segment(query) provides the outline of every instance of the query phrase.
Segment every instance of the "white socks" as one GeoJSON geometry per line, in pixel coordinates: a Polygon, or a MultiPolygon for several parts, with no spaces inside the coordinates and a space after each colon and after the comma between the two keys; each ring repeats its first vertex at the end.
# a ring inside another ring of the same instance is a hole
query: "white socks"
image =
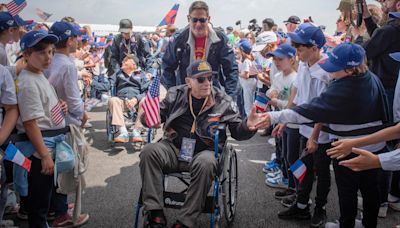
{"type": "Polygon", "coordinates": [[[121,126],[119,129],[120,133],[124,135],[127,135],[128,133],[126,126],[121,126]]]}

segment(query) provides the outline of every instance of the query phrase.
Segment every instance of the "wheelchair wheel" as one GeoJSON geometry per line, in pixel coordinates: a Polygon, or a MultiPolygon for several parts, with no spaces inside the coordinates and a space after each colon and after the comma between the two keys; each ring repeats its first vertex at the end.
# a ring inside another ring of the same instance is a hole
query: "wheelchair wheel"
{"type": "Polygon", "coordinates": [[[235,215],[237,202],[238,184],[238,171],[237,156],[236,152],[231,145],[227,145],[227,154],[225,158],[223,172],[223,177],[224,181],[222,184],[222,193],[223,209],[228,226],[233,222],[235,215]]]}

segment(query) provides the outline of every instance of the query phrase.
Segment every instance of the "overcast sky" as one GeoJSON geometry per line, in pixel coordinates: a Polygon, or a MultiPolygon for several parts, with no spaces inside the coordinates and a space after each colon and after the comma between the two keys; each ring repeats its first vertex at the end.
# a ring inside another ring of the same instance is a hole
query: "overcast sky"
{"type": "MultiPolygon", "coordinates": [[[[60,20],[63,16],[73,16],[79,23],[100,24],[117,24],[121,18],[129,18],[133,20],[134,25],[151,26],[156,26],[175,3],[179,3],[180,5],[176,22],[177,27],[184,27],[187,23],[186,17],[190,4],[194,1],[184,0],[27,0],[28,5],[20,15],[25,19],[41,20],[35,15],[35,8],[39,8],[54,15],[48,21],[60,20]]],[[[297,15],[302,19],[311,16],[317,24],[326,25],[329,32],[335,31],[335,22],[339,15],[339,11],[336,10],[339,4],[340,0],[207,0],[210,9],[211,21],[215,26],[220,26],[225,27],[229,25],[233,26],[237,20],[241,20],[243,25],[247,27],[249,20],[256,18],[259,23],[265,18],[269,17],[273,18],[278,25],[283,27],[283,21],[287,19],[290,15],[297,15]]],[[[8,2],[3,0],[0,2],[8,2]]]]}

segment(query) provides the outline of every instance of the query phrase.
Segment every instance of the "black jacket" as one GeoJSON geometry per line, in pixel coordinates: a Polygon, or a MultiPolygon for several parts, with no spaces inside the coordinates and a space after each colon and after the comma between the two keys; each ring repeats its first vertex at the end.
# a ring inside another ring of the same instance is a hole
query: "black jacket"
{"type": "Polygon", "coordinates": [[[400,25],[399,20],[390,20],[387,25],[383,26],[380,28],[375,28],[372,19],[367,18],[365,20],[369,33],[373,32],[370,40],[365,43],[364,46],[368,60],[370,68],[370,70],[378,76],[382,82],[385,89],[395,89],[396,84],[399,71],[400,67],[400,63],[392,59],[389,54],[396,52],[400,52],[400,25]]]}
{"type": "MultiPolygon", "coordinates": [[[[226,124],[233,138],[237,140],[243,140],[250,139],[257,131],[250,131],[247,126],[247,119],[242,121],[235,104],[230,96],[227,96],[224,92],[219,89],[214,87],[212,93],[211,99],[207,103],[204,110],[197,116],[197,126],[196,133],[205,144],[212,146],[214,141],[213,131],[208,130],[213,128],[213,124],[217,118],[218,122],[226,124]]],[[[176,132],[171,127],[172,121],[183,114],[183,113],[188,112],[188,85],[181,85],[179,86],[173,87],[168,91],[165,99],[160,104],[160,110],[161,122],[164,123],[164,137],[171,140],[176,136],[176,132]]],[[[219,142],[221,149],[227,139],[226,130],[220,132],[219,142]]]]}

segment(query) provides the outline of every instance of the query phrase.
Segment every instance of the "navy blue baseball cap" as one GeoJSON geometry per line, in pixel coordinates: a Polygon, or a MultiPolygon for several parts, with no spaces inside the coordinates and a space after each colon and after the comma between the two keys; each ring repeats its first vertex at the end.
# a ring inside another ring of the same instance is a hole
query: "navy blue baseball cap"
{"type": "Polygon", "coordinates": [[[252,50],[252,46],[250,42],[246,39],[244,39],[240,42],[239,47],[239,49],[243,51],[244,53],[249,54],[250,54],[252,50]]]}
{"type": "Polygon", "coordinates": [[[26,21],[22,19],[19,15],[16,15],[15,17],[14,15],[14,19],[17,25],[20,26],[25,26],[33,23],[33,21],[26,21]]]}
{"type": "Polygon", "coordinates": [[[321,68],[330,73],[352,68],[356,67],[360,65],[364,62],[365,56],[365,50],[359,45],[351,43],[344,43],[339,45],[335,48],[334,48],[332,52],[328,54],[329,57],[319,62],[321,68]]]}
{"type": "Polygon", "coordinates": [[[326,41],[325,37],[321,29],[318,27],[310,23],[303,23],[292,33],[288,33],[289,38],[294,42],[299,44],[308,45],[313,45],[319,47],[317,48],[321,48],[325,45],[326,41]]]}
{"type": "Polygon", "coordinates": [[[34,46],[43,40],[47,40],[51,42],[52,43],[57,43],[59,39],[58,38],[57,36],[47,33],[47,31],[43,30],[40,30],[36,31],[31,31],[27,33],[22,37],[20,42],[21,50],[21,51],[25,51],[28,48],[30,48],[34,46]]]}
{"type": "Polygon", "coordinates": [[[390,18],[400,18],[400,12],[390,12],[389,15],[390,18]]]}
{"type": "Polygon", "coordinates": [[[80,27],[74,24],[68,22],[64,22],[63,21],[59,22],[55,22],[51,27],[49,30],[49,34],[51,34],[56,35],[59,39],[59,41],[62,41],[71,37],[84,35],[84,33],[80,31],[80,27]]]}
{"type": "Polygon", "coordinates": [[[19,26],[18,25],[13,16],[8,12],[0,12],[0,31],[3,31],[9,28],[15,27],[19,26]]]}
{"type": "Polygon", "coordinates": [[[395,60],[396,61],[400,62],[400,52],[395,52],[397,53],[393,53],[389,54],[391,58],[395,60]]]}
{"type": "Polygon", "coordinates": [[[208,74],[213,74],[212,69],[210,65],[207,61],[201,60],[197,60],[193,62],[192,62],[186,70],[187,76],[190,77],[194,77],[203,75],[208,74]]]}
{"type": "Polygon", "coordinates": [[[274,51],[267,54],[267,57],[287,58],[292,58],[296,56],[296,49],[290,45],[288,44],[280,44],[277,49],[274,51]]]}

